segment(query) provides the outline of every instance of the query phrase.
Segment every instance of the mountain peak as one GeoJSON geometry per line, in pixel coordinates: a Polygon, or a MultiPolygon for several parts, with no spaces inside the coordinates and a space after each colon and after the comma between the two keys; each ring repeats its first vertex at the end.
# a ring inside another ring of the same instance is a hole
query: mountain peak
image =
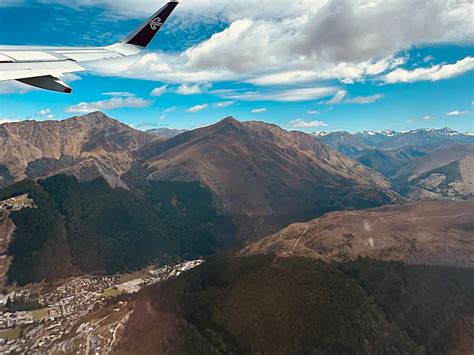
{"type": "Polygon", "coordinates": [[[240,124],[240,121],[239,121],[235,118],[232,116],[227,116],[219,122],[217,123],[220,124],[231,124],[233,125],[240,124]]]}
{"type": "Polygon", "coordinates": [[[77,116],[72,117],[64,121],[71,121],[87,123],[94,124],[103,123],[107,122],[112,123],[123,125],[123,124],[116,120],[108,116],[104,113],[100,111],[97,111],[89,113],[83,115],[77,116]]]}

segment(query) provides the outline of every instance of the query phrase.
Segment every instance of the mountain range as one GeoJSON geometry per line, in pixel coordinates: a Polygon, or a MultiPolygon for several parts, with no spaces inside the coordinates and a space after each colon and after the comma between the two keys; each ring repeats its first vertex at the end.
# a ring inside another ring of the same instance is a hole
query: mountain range
{"type": "MultiPolygon", "coordinates": [[[[379,174],[338,153],[309,135],[299,132],[288,132],[277,126],[259,122],[239,122],[231,116],[214,125],[187,132],[163,142],[152,142],[139,151],[146,180],[173,181],[198,181],[212,191],[219,211],[244,220],[253,227],[257,226],[284,225],[289,221],[321,214],[334,209],[366,207],[388,203],[398,196],[390,190],[391,185],[379,174]],[[344,200],[344,208],[340,203],[344,200]]],[[[259,234],[254,229],[248,233],[259,234]]]]}
{"type": "Polygon", "coordinates": [[[139,131],[97,112],[60,121],[27,121],[0,125],[0,279],[0,286],[7,293],[25,286],[36,293],[82,275],[115,275],[126,280],[152,272],[151,265],[164,266],[162,270],[183,260],[206,259],[202,265],[136,293],[107,298],[79,317],[72,328],[62,329],[60,348],[73,352],[105,344],[112,352],[128,354],[141,353],[313,353],[336,354],[360,353],[469,354],[474,345],[473,266],[474,155],[472,137],[446,129],[405,132],[338,133],[311,135],[261,122],[240,122],[230,116],[211,126],[188,131],[167,130],[139,131]],[[113,326],[101,333],[88,327],[107,320],[113,326]]]}
{"type": "Polygon", "coordinates": [[[398,132],[392,130],[378,131],[367,131],[355,133],[351,133],[343,131],[325,132],[318,132],[312,133],[322,141],[345,154],[349,156],[359,153],[365,149],[372,148],[380,149],[386,151],[393,151],[408,147],[425,146],[430,147],[441,144],[443,145],[451,143],[474,143],[474,133],[461,133],[449,128],[437,129],[427,128],[429,129],[420,129],[398,132]]]}
{"type": "Polygon", "coordinates": [[[2,125],[0,144],[3,149],[0,157],[4,189],[0,191],[0,200],[27,193],[32,197],[38,208],[11,212],[10,218],[17,226],[7,253],[14,258],[7,274],[11,282],[23,283],[60,278],[86,273],[108,273],[134,270],[152,262],[211,254],[217,249],[273,233],[291,223],[316,217],[330,211],[373,207],[389,203],[400,198],[391,188],[391,184],[380,174],[335,151],[312,136],[299,132],[288,132],[276,126],[258,122],[241,122],[229,117],[214,125],[187,132],[166,140],[134,129],[96,112],[62,121],[22,122],[2,125]],[[122,216],[119,222],[113,215],[122,216]],[[28,232],[34,226],[35,233],[28,232]]]}

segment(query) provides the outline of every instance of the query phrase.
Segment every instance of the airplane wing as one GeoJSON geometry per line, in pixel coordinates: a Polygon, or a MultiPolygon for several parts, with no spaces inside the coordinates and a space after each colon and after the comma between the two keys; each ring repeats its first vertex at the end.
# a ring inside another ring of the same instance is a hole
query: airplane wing
{"type": "Polygon", "coordinates": [[[0,47],[0,81],[16,80],[32,86],[48,90],[70,93],[72,89],[58,78],[65,74],[87,70],[78,63],[91,61],[106,60],[126,57],[140,53],[151,41],[161,28],[178,4],[178,1],[170,1],[139,27],[118,43],[104,47],[40,47],[6,46],[0,47]]]}

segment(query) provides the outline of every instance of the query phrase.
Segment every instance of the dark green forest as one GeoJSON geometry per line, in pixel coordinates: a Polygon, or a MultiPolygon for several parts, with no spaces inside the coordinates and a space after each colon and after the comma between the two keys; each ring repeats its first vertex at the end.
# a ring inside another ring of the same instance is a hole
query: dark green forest
{"type": "Polygon", "coordinates": [[[301,258],[276,258],[272,256],[254,256],[242,258],[213,258],[200,267],[172,280],[143,291],[137,300],[119,353],[215,354],[220,353],[249,354],[254,353],[277,354],[447,354],[467,344],[474,345],[474,329],[469,326],[474,318],[474,272],[468,269],[416,266],[406,266],[402,263],[365,260],[340,264],[328,264],[301,258]]]}
{"type": "Polygon", "coordinates": [[[8,251],[13,258],[8,274],[9,282],[21,285],[32,282],[49,281],[85,273],[94,274],[111,274],[139,269],[153,263],[164,263],[179,259],[186,259],[213,254],[220,245],[220,234],[233,232],[228,228],[233,224],[224,217],[218,216],[214,207],[211,193],[196,183],[164,182],[154,182],[147,185],[147,191],[112,188],[102,179],[80,184],[74,177],[56,176],[45,180],[20,182],[0,191],[0,200],[28,192],[39,208],[12,212],[11,218],[17,227],[8,251]]]}

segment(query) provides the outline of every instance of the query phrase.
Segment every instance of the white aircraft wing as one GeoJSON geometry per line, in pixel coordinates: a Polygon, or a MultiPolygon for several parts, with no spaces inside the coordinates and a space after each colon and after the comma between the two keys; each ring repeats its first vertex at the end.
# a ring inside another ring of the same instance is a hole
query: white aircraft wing
{"type": "Polygon", "coordinates": [[[87,70],[78,63],[84,62],[122,58],[140,53],[151,41],[161,28],[178,4],[178,1],[170,1],[138,28],[120,42],[110,46],[102,47],[37,47],[15,46],[0,46],[0,81],[16,80],[26,84],[48,90],[70,93],[72,89],[58,78],[65,74],[87,70]]]}

